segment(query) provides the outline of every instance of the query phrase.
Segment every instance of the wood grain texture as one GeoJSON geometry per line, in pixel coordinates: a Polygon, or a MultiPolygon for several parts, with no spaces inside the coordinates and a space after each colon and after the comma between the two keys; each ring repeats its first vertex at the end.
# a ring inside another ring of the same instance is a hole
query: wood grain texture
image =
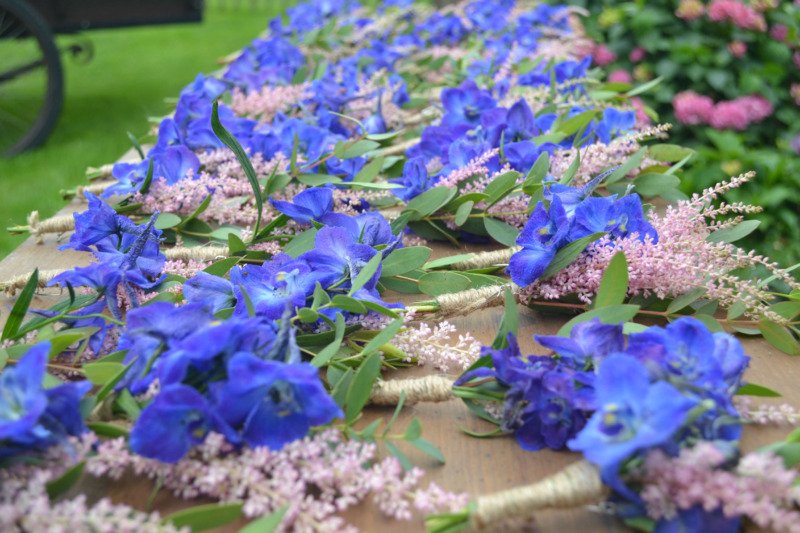
{"type": "MultiPolygon", "coordinates": [[[[477,439],[466,436],[460,429],[487,430],[487,425],[473,417],[458,400],[443,403],[418,405],[404,409],[396,427],[402,428],[415,416],[421,418],[424,436],[440,448],[448,461],[443,466],[407,447],[403,448],[416,463],[429,470],[425,481],[434,481],[446,489],[478,495],[534,482],[557,471],[579,457],[574,453],[549,451],[527,452],[520,449],[512,438],[477,439]]],[[[743,343],[753,362],[745,377],[750,381],[768,386],[784,394],[778,401],[800,406],[800,358],[780,354],[759,338],[742,338],[743,343]]],[[[28,272],[35,268],[64,268],[89,263],[89,254],[57,250],[56,236],[46,236],[43,246],[27,241],[0,263],[0,280],[28,272]]],[[[567,532],[606,532],[627,530],[617,520],[586,509],[538,514],[533,530],[567,532]]],[[[119,482],[84,478],[79,488],[93,499],[105,496],[143,509],[152,489],[150,481],[128,477],[119,482]]],[[[533,339],[533,334],[554,334],[569,316],[544,315],[526,308],[521,308],[520,343],[524,353],[532,353],[541,349],[533,339]]],[[[395,522],[384,519],[369,503],[345,513],[348,519],[365,531],[397,532],[423,530],[422,522],[395,522]]],[[[501,314],[501,308],[478,311],[469,316],[453,320],[459,331],[471,333],[482,342],[490,344],[495,334],[501,314]]],[[[748,451],[787,435],[790,429],[778,427],[746,427],[742,447],[748,451]]],[[[155,509],[165,514],[198,502],[183,502],[162,491],[155,499],[155,509]]],[[[368,408],[361,424],[365,425],[377,417],[389,418],[391,408],[368,408]]],[[[394,372],[398,376],[423,375],[431,370],[417,368],[394,372]]],[[[435,257],[466,251],[436,245],[435,257]]],[[[53,290],[37,296],[34,306],[53,299],[53,290]]],[[[0,305],[3,315],[7,315],[12,301],[3,297],[0,305]]],[[[221,530],[236,531],[237,525],[231,525],[221,530]]],[[[72,203],[62,213],[75,209],[72,203]]]]}

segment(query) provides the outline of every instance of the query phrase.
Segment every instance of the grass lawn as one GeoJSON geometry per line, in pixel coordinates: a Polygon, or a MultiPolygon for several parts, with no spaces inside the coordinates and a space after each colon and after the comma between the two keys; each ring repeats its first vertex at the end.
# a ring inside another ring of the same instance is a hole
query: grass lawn
{"type": "MultiPolygon", "coordinates": [[[[58,125],[44,146],[11,159],[0,159],[0,183],[4,189],[0,197],[0,257],[4,257],[26,237],[8,235],[6,226],[25,223],[26,214],[36,209],[46,218],[65,205],[58,191],[83,183],[86,167],[112,162],[131,146],[126,131],[141,136],[149,130],[147,116],[162,116],[171,110],[172,105],[165,102],[165,98],[173,97],[200,72],[209,72],[217,69],[216,59],[244,46],[266,28],[268,20],[293,1],[273,0],[254,10],[248,9],[249,1],[241,7],[206,7],[203,23],[90,31],[85,34],[94,44],[95,56],[89,64],[77,64],[64,56],[65,82],[65,103],[58,125]]],[[[70,43],[70,36],[59,38],[62,43],[70,43]]]]}

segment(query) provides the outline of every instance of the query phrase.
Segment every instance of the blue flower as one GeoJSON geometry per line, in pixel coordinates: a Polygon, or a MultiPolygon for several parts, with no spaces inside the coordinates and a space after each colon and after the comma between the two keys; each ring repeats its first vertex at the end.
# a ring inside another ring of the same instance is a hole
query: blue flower
{"type": "Polygon", "coordinates": [[[270,199],[270,202],[274,208],[297,222],[305,224],[310,224],[314,221],[320,222],[328,214],[333,212],[334,207],[333,202],[333,190],[323,187],[314,187],[305,190],[295,195],[291,202],[270,199]]]}
{"type": "Polygon", "coordinates": [[[559,197],[555,195],[548,210],[540,201],[517,239],[517,244],[522,246],[522,250],[514,254],[509,261],[508,271],[514,283],[523,287],[529,285],[539,278],[548,267],[565,238],[570,228],[570,222],[561,204],[559,197]]]}
{"type": "Polygon", "coordinates": [[[577,324],[572,329],[569,337],[535,335],[536,341],[543,346],[554,351],[558,357],[569,361],[574,368],[584,368],[588,365],[596,366],[604,358],[613,353],[623,351],[625,343],[622,324],[604,324],[597,318],[592,320],[577,324]]]}
{"type": "Polygon", "coordinates": [[[72,214],[76,225],[68,243],[61,246],[60,249],[72,248],[81,251],[91,251],[90,247],[111,238],[114,246],[118,246],[124,233],[133,232],[136,225],[125,217],[118,215],[114,209],[92,193],[86,191],[85,196],[88,201],[88,206],[85,211],[72,214]]]}
{"type": "Polygon", "coordinates": [[[237,353],[228,363],[228,379],[222,386],[213,389],[213,402],[220,415],[226,423],[240,432],[242,441],[250,446],[266,446],[272,449],[279,449],[288,443],[306,436],[311,427],[328,423],[342,415],[341,410],[325,390],[318,376],[318,370],[310,364],[290,364],[262,360],[248,353],[237,353]]]}
{"type": "Polygon", "coordinates": [[[441,98],[445,113],[442,119],[442,123],[448,125],[467,124],[475,127],[480,123],[481,113],[496,107],[496,103],[489,92],[478,87],[474,81],[466,80],[457,88],[447,88],[442,91],[441,98]]]}
{"type": "Polygon", "coordinates": [[[568,443],[570,449],[582,452],[586,458],[600,468],[604,482],[619,492],[636,501],[637,497],[619,478],[619,469],[625,461],[635,456],[638,452],[667,444],[685,423],[689,412],[698,402],[686,397],[674,386],[663,381],[651,382],[647,368],[633,357],[622,354],[613,354],[605,359],[600,365],[595,386],[597,409],[581,432],[568,443]]]}
{"type": "Polygon", "coordinates": [[[635,126],[636,116],[634,111],[622,111],[609,107],[604,110],[603,117],[594,129],[594,131],[602,143],[606,144],[610,143],[613,138],[628,132],[635,126]]]}
{"type": "Polygon", "coordinates": [[[67,383],[48,389],[44,389],[43,382],[49,352],[51,347],[48,341],[30,348],[15,366],[4,369],[0,376],[0,459],[35,450],[41,450],[64,441],[69,436],[76,436],[86,431],[79,407],[80,400],[91,388],[91,383],[86,381],[67,383]]]}
{"type": "Polygon", "coordinates": [[[727,517],[721,507],[710,511],[704,509],[702,505],[696,505],[688,509],[679,509],[673,518],[663,518],[656,523],[652,533],[735,533],[741,530],[742,516],[727,517]]]}
{"type": "Polygon", "coordinates": [[[174,384],[162,388],[153,401],[143,409],[130,434],[129,445],[136,454],[168,463],[175,463],[185,456],[194,446],[203,442],[209,431],[218,431],[224,433],[229,440],[235,440],[235,434],[226,428],[224,424],[219,422],[212,413],[207,399],[194,389],[184,385],[174,384]]]}
{"type": "Polygon", "coordinates": [[[230,275],[236,301],[235,314],[239,316],[248,316],[248,307],[244,296],[246,292],[256,316],[274,319],[280,319],[288,307],[292,309],[305,306],[306,298],[312,294],[317,281],[323,281],[331,278],[320,272],[313,272],[309,263],[302,259],[292,259],[285,254],[279,254],[261,266],[249,265],[232,269],[230,275]]]}
{"type": "Polygon", "coordinates": [[[229,281],[221,277],[200,271],[186,281],[183,285],[182,292],[186,301],[190,303],[194,302],[206,306],[211,313],[215,313],[223,309],[233,307],[236,301],[233,286],[229,281]]]}
{"type": "Polygon", "coordinates": [[[325,223],[330,226],[340,227],[346,230],[353,238],[355,242],[368,245],[374,248],[380,248],[384,256],[402,245],[401,235],[394,235],[389,223],[381,213],[373,211],[369,211],[353,217],[338,213],[326,218],[325,223]]]}
{"type": "MultiPolygon", "coordinates": [[[[323,288],[335,283],[344,290],[351,286],[351,282],[377,252],[372,246],[359,243],[345,228],[335,227],[324,227],[317,232],[315,239],[315,248],[301,255],[299,259],[306,261],[322,278],[323,288]]],[[[374,289],[380,276],[380,266],[364,286],[367,290],[374,289]]]]}
{"type": "Polygon", "coordinates": [[[431,186],[431,182],[429,178],[425,162],[423,157],[414,157],[405,162],[401,178],[391,179],[390,183],[401,185],[402,188],[391,189],[392,194],[406,202],[428,190],[431,186]]]}

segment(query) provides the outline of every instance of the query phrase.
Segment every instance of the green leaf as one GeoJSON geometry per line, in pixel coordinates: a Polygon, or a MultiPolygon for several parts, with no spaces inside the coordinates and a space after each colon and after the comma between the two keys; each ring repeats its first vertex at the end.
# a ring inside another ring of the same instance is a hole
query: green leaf
{"type": "Polygon", "coordinates": [[[580,167],[581,161],[580,153],[579,150],[576,154],[576,156],[568,168],[562,176],[558,182],[563,185],[568,185],[572,180],[576,174],[580,167]]]}
{"type": "Polygon", "coordinates": [[[446,462],[445,458],[441,451],[431,442],[421,437],[413,440],[408,440],[407,442],[422,452],[432,457],[442,464],[446,462]]]}
{"type": "Polygon", "coordinates": [[[426,247],[417,246],[412,247],[398,248],[392,252],[383,260],[381,277],[390,277],[407,273],[423,266],[429,258],[431,254],[431,249],[426,247]]]}
{"type": "Polygon", "coordinates": [[[650,158],[658,161],[667,162],[676,162],[681,160],[687,156],[692,155],[696,152],[689,148],[674,144],[668,144],[664,143],[648,146],[648,151],[650,158]]]}
{"type": "Polygon", "coordinates": [[[331,305],[337,308],[357,314],[366,314],[367,309],[360,300],[339,294],[334,296],[331,302],[331,305]]]}
{"type": "Polygon", "coordinates": [[[305,307],[297,310],[297,316],[302,322],[307,323],[316,323],[319,319],[319,314],[315,311],[309,308],[305,307]]]}
{"type": "Polygon", "coordinates": [[[128,438],[129,434],[128,429],[114,424],[103,422],[87,422],[87,427],[97,435],[112,438],[120,438],[118,437],[128,438]]]}
{"type": "Polygon", "coordinates": [[[552,261],[542,275],[542,279],[546,279],[554,275],[574,262],[583,251],[592,243],[606,234],[603,232],[598,232],[586,236],[570,243],[559,250],[555,255],[552,261]]]}
{"type": "Polygon", "coordinates": [[[510,287],[506,287],[504,294],[504,313],[498,331],[491,346],[496,349],[505,349],[508,345],[508,334],[517,335],[519,324],[519,314],[516,299],[510,287]]]}
{"type": "Polygon", "coordinates": [[[517,180],[521,174],[515,171],[509,171],[501,174],[492,180],[485,188],[483,192],[488,196],[487,202],[489,207],[493,205],[506,196],[511,191],[515,188],[517,180]]]}
{"type": "Polygon", "coordinates": [[[726,228],[715,231],[708,235],[706,241],[714,243],[721,242],[732,243],[745,237],[757,229],[760,224],[760,220],[745,220],[734,226],[729,228],[726,228]]]}
{"type": "Polygon", "coordinates": [[[151,158],[148,164],[148,168],[145,179],[142,184],[138,192],[143,195],[148,192],[152,182],[153,177],[154,165],[154,160],[155,159],[151,158]]]}
{"type": "Polygon", "coordinates": [[[652,197],[660,195],[676,189],[680,184],[680,179],[674,175],[655,173],[646,173],[638,175],[634,180],[635,191],[643,196],[652,197]]]}
{"type": "Polygon", "coordinates": [[[555,130],[568,136],[573,135],[586,126],[594,119],[598,112],[597,110],[588,110],[580,113],[563,121],[555,130]]]}
{"type": "Polygon", "coordinates": [[[406,207],[407,210],[415,211],[418,215],[413,219],[418,220],[434,213],[449,202],[457,193],[457,189],[441,186],[430,189],[409,201],[406,207]]]}
{"type": "Polygon", "coordinates": [[[385,441],[384,443],[386,447],[393,456],[397,458],[404,470],[411,470],[413,467],[413,465],[406,455],[400,451],[395,444],[389,441],[385,441]]]}
{"type": "Polygon", "coordinates": [[[647,152],[647,147],[642,147],[615,170],[606,177],[604,181],[607,185],[612,184],[624,178],[635,169],[639,167],[647,152]]]}
{"type": "Polygon", "coordinates": [[[709,330],[713,332],[722,332],[725,330],[722,326],[712,315],[698,312],[694,315],[694,318],[704,323],[709,330]]]}
{"type": "Polygon", "coordinates": [[[663,77],[658,77],[656,78],[636,87],[629,91],[623,95],[629,98],[643,93],[648,91],[656,86],[661,83],[663,77]]]}
{"type": "Polygon", "coordinates": [[[185,226],[189,222],[195,219],[206,210],[209,206],[213,196],[210,192],[204,199],[190,215],[181,222],[181,226],[185,226]]]}
{"type": "Polygon", "coordinates": [[[403,435],[403,439],[408,441],[417,439],[421,437],[422,431],[422,427],[420,422],[418,418],[414,417],[407,427],[403,435]]]}
{"type": "Polygon", "coordinates": [[[469,278],[461,274],[453,272],[430,272],[422,276],[419,280],[419,288],[422,293],[432,296],[439,296],[439,295],[459,292],[470,288],[471,284],[469,278]]]}
{"type": "Polygon", "coordinates": [[[380,143],[371,140],[361,139],[354,143],[346,142],[337,143],[334,149],[334,155],[340,159],[350,159],[361,156],[380,147],[380,143]]]}
{"type": "Polygon", "coordinates": [[[473,252],[468,254],[459,254],[436,259],[424,264],[422,268],[426,270],[432,270],[449,266],[473,258],[475,254],[473,252]]]}
{"type": "Polygon", "coordinates": [[[211,120],[212,130],[223,143],[233,151],[244,172],[247,177],[252,189],[256,205],[257,215],[256,221],[253,230],[253,243],[258,234],[261,223],[263,207],[263,200],[261,194],[261,188],[255,171],[250,160],[241,145],[231,133],[224,127],[220,121],[218,111],[218,100],[215,100],[212,106],[212,115],[211,120]]]}
{"type": "Polygon", "coordinates": [[[46,485],[46,489],[50,500],[54,500],[65,493],[78,482],[82,475],[86,463],[82,461],[67,469],[62,475],[55,479],[50,481],[46,485]]]}
{"type": "Polygon", "coordinates": [[[603,275],[594,303],[595,309],[623,303],[627,294],[629,278],[628,273],[628,264],[624,252],[618,252],[611,260],[603,275]]]}
{"type": "Polygon", "coordinates": [[[298,181],[303,184],[312,187],[320,186],[328,184],[338,184],[343,180],[335,175],[322,174],[308,173],[306,174],[301,174],[296,177],[298,181]]]}
{"type": "Polygon", "coordinates": [[[230,271],[232,267],[239,263],[242,258],[236,257],[229,257],[212,263],[202,271],[215,276],[222,277],[230,271]]]}
{"type": "Polygon", "coordinates": [[[319,368],[326,365],[330,360],[338,351],[341,346],[345,333],[345,324],[343,316],[340,312],[336,314],[335,329],[335,339],[321,351],[315,355],[311,362],[311,364],[319,368]]]}
{"type": "Polygon", "coordinates": [[[141,412],[141,408],[135,399],[127,389],[123,389],[116,399],[116,403],[128,416],[133,421],[137,420],[141,412]]]}
{"type": "Polygon", "coordinates": [[[597,318],[602,322],[606,324],[617,324],[627,322],[633,319],[639,311],[640,306],[629,304],[622,304],[620,305],[614,305],[591,310],[583,313],[573,318],[561,327],[557,334],[561,336],[568,336],[572,329],[575,325],[581,323],[597,318]]]}
{"type": "Polygon", "coordinates": [[[382,157],[377,157],[364,166],[355,176],[353,179],[354,182],[372,182],[377,176],[383,168],[384,158],[382,157]]]}
{"type": "Polygon", "coordinates": [[[782,395],[774,390],[764,386],[752,383],[745,383],[737,390],[736,395],[741,395],[763,397],[779,397],[782,395]]]}
{"type": "Polygon", "coordinates": [[[85,375],[92,383],[99,386],[103,386],[125,369],[125,365],[115,362],[94,362],[85,364],[82,368],[85,375]]]}
{"type": "Polygon", "coordinates": [[[223,526],[232,522],[242,517],[242,503],[227,503],[225,504],[208,504],[196,506],[173,513],[164,518],[164,522],[173,524],[177,528],[189,527],[193,532],[207,530],[223,526]]]}
{"type": "Polygon", "coordinates": [[[0,340],[4,340],[14,338],[17,334],[32,300],[38,284],[39,271],[37,267],[29,278],[14,304],[6,321],[0,340]]]}
{"type": "Polygon", "coordinates": [[[284,246],[283,252],[293,258],[296,258],[307,251],[311,250],[314,246],[316,235],[318,230],[312,227],[295,236],[295,237],[284,246]]]}
{"type": "Polygon", "coordinates": [[[381,362],[381,356],[377,353],[372,353],[361,364],[355,374],[347,392],[345,406],[346,422],[352,423],[360,414],[367,403],[371,394],[373,386],[380,372],[381,362]]]}
{"type": "Polygon", "coordinates": [[[274,512],[254,520],[244,527],[240,529],[238,533],[273,533],[280,525],[288,509],[289,505],[285,505],[274,512]]]}
{"type": "Polygon", "coordinates": [[[519,230],[507,223],[497,219],[489,217],[484,217],[484,227],[491,237],[496,241],[506,246],[510,247],[515,245],[519,234],[519,230]]]}
{"type": "Polygon", "coordinates": [[[382,254],[378,251],[358,273],[353,281],[348,295],[352,295],[364,286],[376,273],[381,264],[382,258],[382,254]]]}
{"type": "Polygon", "coordinates": [[[800,302],[794,301],[783,301],[770,305],[769,310],[788,320],[794,320],[800,313],[800,302]]]}
{"type": "Polygon", "coordinates": [[[534,164],[529,171],[523,184],[522,189],[526,194],[531,194],[535,188],[539,186],[549,171],[550,163],[549,154],[546,152],[542,152],[539,156],[534,164]]]}
{"type": "Polygon", "coordinates": [[[402,317],[394,320],[390,323],[366,344],[362,350],[362,355],[371,354],[380,349],[383,345],[388,343],[403,327],[404,323],[402,317]]]}
{"type": "Polygon", "coordinates": [[[454,219],[454,223],[459,227],[463,225],[467,220],[471,212],[474,205],[474,201],[466,201],[457,208],[454,219]]]}
{"type": "Polygon", "coordinates": [[[682,310],[695,302],[702,297],[706,292],[706,288],[698,287],[674,299],[668,306],[666,310],[667,314],[674,314],[682,310]]]}
{"type": "Polygon", "coordinates": [[[772,346],[785,353],[791,355],[800,355],[800,345],[798,342],[786,328],[772,321],[762,319],[759,323],[759,330],[763,336],[772,346]]]}

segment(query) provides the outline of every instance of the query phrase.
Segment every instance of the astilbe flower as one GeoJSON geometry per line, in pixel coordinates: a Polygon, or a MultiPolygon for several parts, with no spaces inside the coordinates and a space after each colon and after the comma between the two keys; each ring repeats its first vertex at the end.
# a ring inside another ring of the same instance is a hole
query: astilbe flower
{"type": "Polygon", "coordinates": [[[70,467],[86,458],[96,440],[94,433],[86,433],[83,437],[70,439],[68,443],[51,447],[34,463],[19,463],[0,469],[0,529],[7,532],[46,531],[68,531],[76,533],[103,531],[134,531],[146,533],[157,533],[187,532],[188,528],[179,528],[163,523],[158,513],[144,513],[125,505],[118,505],[105,498],[93,504],[89,503],[84,495],[52,502],[48,494],[47,483],[57,479],[70,467]]]}
{"type": "Polygon", "coordinates": [[[602,44],[597,44],[592,53],[593,60],[596,65],[601,66],[606,66],[612,63],[616,60],[617,55],[613,52],[606,46],[602,44]]]}
{"type": "Polygon", "coordinates": [[[793,426],[800,424],[800,411],[787,403],[779,404],[780,405],[764,403],[755,405],[751,398],[740,396],[735,399],[735,403],[744,420],[755,424],[764,425],[770,425],[793,426]]]}
{"type": "Polygon", "coordinates": [[[469,161],[467,165],[454,170],[438,181],[438,185],[448,187],[456,187],[463,182],[475,176],[485,176],[490,172],[486,165],[490,160],[498,155],[500,149],[490,149],[477,157],[469,161]]]}
{"type": "Polygon", "coordinates": [[[788,26],[781,24],[777,24],[770,29],[770,37],[775,40],[779,42],[785,42],[787,38],[788,34],[788,26]]]}
{"type": "Polygon", "coordinates": [[[729,458],[711,442],[701,442],[692,448],[683,450],[677,457],[671,458],[659,450],[651,452],[646,459],[641,473],[642,495],[649,517],[662,521],[677,520],[682,513],[699,507],[708,513],[721,511],[724,517],[730,519],[745,516],[761,528],[792,532],[800,532],[800,513],[795,509],[800,502],[800,489],[794,485],[799,476],[796,471],[785,467],[782,459],[769,453],[755,452],[742,457],[734,471],[725,470],[724,465],[729,458]]]}
{"type": "Polygon", "coordinates": [[[108,440],[99,446],[97,455],[88,460],[86,468],[89,474],[119,479],[128,469],[137,474],[161,480],[163,486],[182,498],[208,497],[223,502],[242,502],[244,515],[257,518],[288,505],[280,531],[356,531],[353,527],[336,515],[372,496],[382,511],[396,518],[408,519],[412,505],[427,513],[433,505],[439,511],[455,511],[462,507],[467,496],[446,493],[438,494],[435,499],[428,495],[437,493],[435,489],[422,490],[417,487],[422,474],[417,468],[406,474],[394,457],[378,461],[376,444],[345,440],[341,433],[331,429],[288,445],[277,451],[261,448],[248,448],[234,452],[221,435],[211,433],[204,443],[176,464],[169,465],[131,454],[123,439],[108,440]]]}
{"type": "Polygon", "coordinates": [[[697,288],[706,288],[708,297],[717,299],[724,305],[729,306],[737,302],[744,304],[752,317],[762,315],[782,324],[786,320],[770,310],[763,302],[770,300],[768,293],[754,281],[739,278],[729,273],[737,268],[762,265],[771,270],[792,287],[800,287],[790,274],[768,259],[751,252],[746,252],[729,243],[711,243],[706,240],[713,228],[708,221],[729,214],[744,214],[758,212],[758,208],[741,204],[723,204],[715,208],[710,203],[726,192],[749,181],[755,174],[744,174],[705,190],[702,194],[668,207],[664,215],[649,212],[648,217],[658,234],[658,243],[649,238],[639,239],[633,236],[613,240],[603,237],[590,246],[577,260],[552,277],[521,290],[520,300],[529,302],[538,298],[555,299],[574,293],[584,302],[589,302],[598,289],[602,275],[614,255],[618,252],[625,253],[629,271],[629,294],[654,295],[660,298],[675,297],[697,288]]]}
{"type": "Polygon", "coordinates": [[[739,41],[733,41],[728,44],[728,49],[733,56],[737,58],[741,58],[745,56],[747,52],[747,46],[745,42],[739,41]]]}
{"type": "Polygon", "coordinates": [[[687,21],[695,20],[701,17],[705,12],[705,5],[699,0],[681,0],[679,5],[675,13],[677,17],[687,21]]]}
{"type": "Polygon", "coordinates": [[[738,102],[734,101],[723,101],[716,104],[715,105],[708,123],[715,129],[731,129],[739,131],[744,131],[747,127],[749,123],[749,118],[747,110],[738,102]]]}
{"type": "Polygon", "coordinates": [[[619,69],[610,73],[608,77],[608,81],[614,83],[632,83],[632,78],[630,73],[623,69],[619,69]]]}
{"type": "Polygon", "coordinates": [[[738,0],[713,0],[708,6],[707,11],[709,19],[716,22],[730,22],[740,28],[761,31],[766,31],[766,21],[762,15],[748,5],[738,0]]]}
{"type": "Polygon", "coordinates": [[[244,92],[238,89],[233,89],[231,108],[237,115],[255,119],[262,123],[270,123],[278,113],[285,113],[308,97],[309,82],[295,85],[287,85],[265,86],[256,91],[244,92]]]}
{"type": "Polygon", "coordinates": [[[413,313],[407,311],[405,319],[408,326],[394,337],[393,344],[406,353],[410,361],[415,359],[419,365],[429,365],[446,373],[458,373],[462,372],[477,360],[481,352],[481,344],[470,333],[460,334],[454,325],[448,322],[444,321],[433,327],[425,321],[415,325],[409,324],[413,319],[413,313]]]}

